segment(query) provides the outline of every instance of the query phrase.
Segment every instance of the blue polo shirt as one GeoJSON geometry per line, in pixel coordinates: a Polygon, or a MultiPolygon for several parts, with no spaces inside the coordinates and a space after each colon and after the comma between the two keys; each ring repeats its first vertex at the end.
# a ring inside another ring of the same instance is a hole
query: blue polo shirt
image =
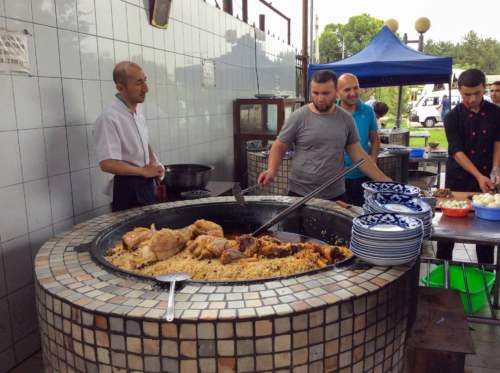
{"type": "MultiPolygon", "coordinates": [[[[373,109],[368,105],[358,100],[357,108],[352,114],[358,130],[360,140],[360,144],[365,151],[369,154],[370,147],[369,136],[369,132],[378,130],[378,126],[376,118],[373,109]]],[[[346,178],[350,179],[354,179],[358,178],[365,177],[364,173],[358,169],[355,170],[346,175],[346,178]]],[[[348,167],[352,165],[352,162],[346,151],[344,153],[344,157],[345,167],[348,167]]]]}

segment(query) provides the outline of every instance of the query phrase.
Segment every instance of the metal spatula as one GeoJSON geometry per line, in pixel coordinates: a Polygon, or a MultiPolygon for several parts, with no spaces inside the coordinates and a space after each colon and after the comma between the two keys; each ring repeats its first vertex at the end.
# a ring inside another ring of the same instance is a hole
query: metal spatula
{"type": "Polygon", "coordinates": [[[244,205],[245,204],[244,195],[254,190],[259,188],[263,184],[256,184],[250,187],[243,190],[242,190],[240,185],[238,184],[240,183],[235,183],[232,190],[233,191],[233,195],[238,203],[242,205],[244,205]]]}
{"type": "Polygon", "coordinates": [[[252,236],[255,236],[267,230],[274,225],[283,219],[288,215],[306,203],[317,195],[324,190],[332,185],[338,181],[347,174],[358,167],[366,161],[364,159],[360,159],[350,167],[344,170],[302,198],[275,216],[265,223],[252,233],[252,236]]]}

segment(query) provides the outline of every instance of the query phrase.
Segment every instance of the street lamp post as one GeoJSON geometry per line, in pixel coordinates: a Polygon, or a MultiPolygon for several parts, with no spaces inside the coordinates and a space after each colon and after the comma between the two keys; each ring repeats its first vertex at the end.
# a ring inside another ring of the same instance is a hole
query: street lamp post
{"type": "MultiPolygon", "coordinates": [[[[415,23],[415,29],[419,34],[419,38],[415,40],[409,40],[406,32],[403,37],[403,41],[406,45],[412,43],[418,43],[418,51],[423,53],[424,42],[424,38],[423,34],[429,30],[430,26],[430,20],[425,17],[420,17],[415,23]]],[[[399,129],[401,125],[401,107],[402,103],[403,87],[399,85],[398,96],[398,100],[396,120],[395,126],[399,129]]],[[[396,32],[398,28],[398,22],[393,19],[388,19],[385,23],[389,28],[392,32],[396,32]]]]}

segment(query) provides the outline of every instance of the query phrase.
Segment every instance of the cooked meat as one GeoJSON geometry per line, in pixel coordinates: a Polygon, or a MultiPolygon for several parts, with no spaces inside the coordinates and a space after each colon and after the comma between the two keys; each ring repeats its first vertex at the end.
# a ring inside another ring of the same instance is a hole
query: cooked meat
{"type": "Polygon", "coordinates": [[[151,240],[150,247],[156,256],[158,260],[163,260],[168,258],[174,255],[182,249],[183,249],[186,244],[190,238],[189,230],[183,229],[175,230],[164,228],[154,234],[151,240]]]}
{"type": "Polygon", "coordinates": [[[251,257],[257,254],[259,249],[258,246],[258,242],[256,238],[248,234],[244,234],[246,235],[241,235],[235,238],[238,244],[240,252],[244,252],[247,257],[251,257]]]}
{"type": "Polygon", "coordinates": [[[152,263],[156,262],[158,259],[156,254],[152,250],[149,245],[141,245],[133,254],[133,261],[136,269],[137,268],[141,268],[152,263]]]}
{"type": "Polygon", "coordinates": [[[217,237],[206,235],[199,235],[196,239],[192,241],[187,245],[186,249],[192,253],[195,258],[202,259],[219,258],[224,250],[231,247],[230,241],[224,238],[217,237]]]}
{"type": "Polygon", "coordinates": [[[262,256],[271,258],[288,256],[293,254],[293,248],[291,243],[285,243],[274,238],[275,237],[265,235],[258,238],[258,254],[262,256]]]}
{"type": "Polygon", "coordinates": [[[154,231],[147,228],[142,227],[138,227],[122,236],[122,240],[123,244],[126,249],[131,250],[135,249],[140,243],[151,238],[154,231]]]}
{"type": "Polygon", "coordinates": [[[220,257],[220,262],[223,264],[227,264],[245,257],[243,253],[236,249],[231,248],[229,249],[225,249],[220,257]]]}
{"type": "Polygon", "coordinates": [[[204,219],[200,219],[198,220],[197,220],[191,225],[196,236],[201,235],[208,235],[218,237],[222,237],[225,235],[221,226],[213,222],[204,219]]]}

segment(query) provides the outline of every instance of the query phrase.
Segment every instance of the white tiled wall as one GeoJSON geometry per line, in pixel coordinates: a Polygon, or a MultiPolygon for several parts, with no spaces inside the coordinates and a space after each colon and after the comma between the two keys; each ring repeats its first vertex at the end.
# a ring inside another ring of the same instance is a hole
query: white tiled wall
{"type": "Polygon", "coordinates": [[[279,91],[293,95],[295,88],[295,50],[259,32],[257,43],[252,28],[201,0],[174,0],[168,29],[162,30],[150,27],[143,0],[0,0],[0,28],[16,31],[28,30],[31,76],[0,73],[0,153],[1,171],[0,176],[0,370],[4,372],[31,354],[39,346],[34,305],[32,259],[40,245],[51,236],[69,228],[73,225],[109,210],[109,198],[101,192],[109,177],[98,169],[94,154],[93,123],[102,109],[112,100],[115,90],[112,80],[112,70],[116,62],[129,59],[142,65],[147,74],[150,89],[144,108],[152,144],[163,163],[190,162],[210,163],[216,166],[215,179],[231,179],[232,167],[232,99],[251,96],[258,91],[254,60],[256,54],[261,92],[279,91]],[[216,87],[202,87],[202,58],[215,60],[216,87]]]}

